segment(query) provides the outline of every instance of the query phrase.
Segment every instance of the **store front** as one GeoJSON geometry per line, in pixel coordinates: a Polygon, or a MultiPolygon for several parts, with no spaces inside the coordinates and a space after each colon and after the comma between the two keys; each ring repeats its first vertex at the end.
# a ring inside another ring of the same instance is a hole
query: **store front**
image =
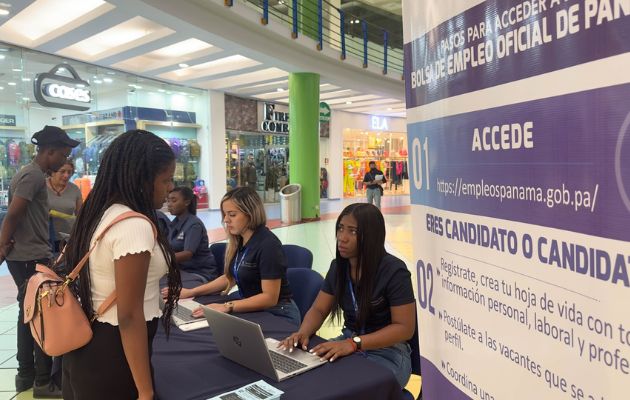
{"type": "Polygon", "coordinates": [[[385,132],[347,128],[343,133],[344,197],[362,197],[366,195],[363,180],[365,175],[369,170],[369,163],[374,161],[378,170],[382,171],[387,181],[383,186],[384,195],[409,195],[409,183],[407,159],[408,158],[406,132],[385,132]]]}
{"type": "MultiPolygon", "coordinates": [[[[276,103],[265,102],[225,95],[226,149],[227,190],[239,186],[249,186],[255,189],[265,202],[279,202],[279,190],[289,182],[289,113],[288,106],[276,103]]],[[[328,133],[328,124],[322,124],[320,136],[325,137],[328,133]]],[[[327,139],[320,139],[320,148],[323,142],[327,139]]]]}
{"type": "MultiPolygon", "coordinates": [[[[45,125],[56,125],[66,130],[71,137],[82,142],[70,156],[76,167],[76,178],[83,184],[94,181],[103,153],[116,136],[130,129],[145,129],[155,133],[169,143],[176,155],[175,184],[192,187],[204,198],[206,176],[201,165],[208,156],[202,138],[207,136],[208,116],[208,94],[202,90],[172,85],[108,69],[2,44],[0,48],[0,70],[7,72],[0,77],[0,188],[5,190],[14,174],[32,159],[35,149],[30,143],[30,136],[45,125]]],[[[199,206],[207,207],[207,201],[199,206]]]]}
{"type": "Polygon", "coordinates": [[[327,166],[334,174],[329,173],[330,185],[329,198],[350,198],[366,196],[366,189],[363,180],[365,175],[369,170],[369,164],[372,160],[377,164],[377,168],[383,172],[387,181],[383,187],[385,196],[392,195],[409,195],[408,152],[408,146],[406,134],[406,120],[402,118],[385,117],[365,114],[351,113],[340,111],[333,111],[330,138],[330,150],[324,153],[322,160],[322,167],[327,166]]]}

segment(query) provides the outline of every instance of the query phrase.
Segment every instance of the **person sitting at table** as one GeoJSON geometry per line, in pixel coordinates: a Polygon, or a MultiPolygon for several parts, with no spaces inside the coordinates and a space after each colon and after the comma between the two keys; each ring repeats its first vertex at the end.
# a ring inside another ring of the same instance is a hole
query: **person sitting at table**
{"type": "Polygon", "coordinates": [[[209,246],[207,231],[202,221],[196,216],[197,204],[197,198],[191,189],[187,187],[176,187],[168,194],[168,210],[175,218],[170,224],[168,237],[171,247],[175,253],[176,260],[180,270],[193,274],[201,278],[204,283],[217,278],[221,273],[220,268],[217,264],[209,246]]]}
{"type": "MultiPolygon", "coordinates": [[[[282,317],[299,327],[300,321],[300,314],[296,304],[293,300],[286,275],[287,263],[280,240],[266,227],[266,216],[264,206],[257,192],[249,187],[237,187],[227,192],[221,200],[221,211],[228,238],[225,257],[224,274],[214,280],[191,289],[182,289],[180,298],[186,298],[219,293],[226,295],[236,285],[242,299],[207,305],[213,309],[227,313],[240,312],[267,311],[277,316],[282,317]]],[[[192,314],[196,317],[203,317],[203,312],[200,306],[192,314]]],[[[169,292],[169,288],[163,288],[162,293],[166,296],[169,292]]]]}
{"type": "Polygon", "coordinates": [[[336,226],[337,250],[319,294],[304,318],[299,330],[282,341],[279,346],[291,351],[299,345],[303,350],[307,350],[310,337],[317,331],[330,313],[339,322],[343,313],[344,321],[342,335],[335,339],[315,346],[309,351],[330,362],[359,351],[368,359],[376,362],[392,370],[402,389],[406,385],[411,373],[410,347],[407,341],[413,336],[415,328],[415,302],[410,273],[402,260],[385,251],[385,225],[383,216],[377,207],[370,204],[358,203],[347,206],[337,219],[336,226]]]}
{"type": "Polygon", "coordinates": [[[95,246],[76,283],[83,310],[92,321],[93,336],[89,344],[63,355],[63,398],[69,400],[152,399],[154,394],[151,361],[152,343],[161,315],[165,332],[169,332],[170,320],[181,286],[180,274],[176,268],[174,255],[165,236],[153,233],[158,221],[154,210],[161,206],[173,186],[172,181],[175,168],[175,156],[170,147],[158,136],[143,130],[132,130],[118,136],[104,152],[93,189],[85,202],[74,226],[66,254],[66,266],[73,267],[86,255],[91,246],[95,246]],[[96,237],[116,218],[130,210],[144,215],[150,221],[137,217],[124,220],[115,225],[95,244],[96,237]],[[159,279],[166,274],[169,292],[162,312],[160,309],[159,279]],[[95,313],[115,289],[116,296],[115,305],[100,315],[95,313]]]}

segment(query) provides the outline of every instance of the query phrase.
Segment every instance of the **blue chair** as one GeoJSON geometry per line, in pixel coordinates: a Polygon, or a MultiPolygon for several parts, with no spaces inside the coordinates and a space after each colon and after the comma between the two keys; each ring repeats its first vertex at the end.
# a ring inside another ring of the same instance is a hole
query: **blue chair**
{"type": "MultiPolygon", "coordinates": [[[[410,346],[411,350],[411,366],[412,374],[421,376],[420,352],[419,349],[419,341],[417,325],[417,320],[416,322],[416,328],[413,336],[408,342],[410,346]]],[[[419,393],[417,398],[414,399],[413,394],[406,390],[403,390],[403,400],[422,400],[422,384],[421,384],[419,393]]]]}
{"type": "Polygon", "coordinates": [[[227,243],[223,242],[217,242],[210,245],[210,249],[217,263],[221,268],[222,271],[224,267],[225,250],[226,252],[227,243]]]}
{"type": "Polygon", "coordinates": [[[309,249],[296,245],[287,244],[283,244],[282,247],[288,264],[288,268],[304,268],[311,269],[313,261],[313,253],[309,249]]]}
{"type": "Polygon", "coordinates": [[[303,319],[315,300],[321,288],[324,279],[320,274],[308,268],[291,268],[287,270],[287,277],[294,300],[300,310],[301,318],[303,319]]]}

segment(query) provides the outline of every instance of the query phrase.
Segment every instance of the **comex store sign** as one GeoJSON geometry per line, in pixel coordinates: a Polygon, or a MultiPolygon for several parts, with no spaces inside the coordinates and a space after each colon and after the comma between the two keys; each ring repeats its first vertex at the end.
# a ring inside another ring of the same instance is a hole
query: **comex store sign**
{"type": "Polygon", "coordinates": [[[266,132],[272,133],[289,134],[289,113],[285,112],[275,111],[275,104],[269,103],[265,103],[264,106],[263,120],[261,123],[261,131],[266,132]]]}
{"type": "Polygon", "coordinates": [[[92,100],[88,82],[81,79],[81,78],[71,65],[65,63],[56,65],[49,72],[38,74],[34,84],[34,94],[38,103],[46,107],[85,111],[90,109],[92,100]],[[72,76],[61,75],[65,70],[72,76]]]}

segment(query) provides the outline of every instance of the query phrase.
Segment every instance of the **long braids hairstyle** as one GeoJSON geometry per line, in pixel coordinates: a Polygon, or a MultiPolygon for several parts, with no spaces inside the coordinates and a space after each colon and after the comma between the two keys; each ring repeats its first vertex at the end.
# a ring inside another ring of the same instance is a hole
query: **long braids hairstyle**
{"type": "MultiPolygon", "coordinates": [[[[225,220],[225,213],[223,205],[226,201],[231,200],[240,211],[248,217],[248,221],[247,228],[253,231],[266,224],[266,215],[263,203],[259,195],[253,188],[247,187],[237,187],[227,192],[221,200],[221,211],[222,219],[225,220]]],[[[228,280],[228,285],[223,292],[225,295],[235,285],[235,278],[230,267],[238,251],[242,246],[243,239],[241,235],[233,235],[227,232],[228,240],[224,260],[224,274],[228,280]]]]}
{"type": "MultiPolygon", "coordinates": [[[[131,130],[119,136],[112,142],[103,155],[94,186],[84,203],[73,227],[66,253],[68,273],[89,250],[91,240],[105,211],[115,203],[122,204],[149,218],[155,226],[159,226],[153,200],[155,178],[175,161],[174,153],[165,141],[150,132],[142,130],[131,130]]],[[[168,265],[168,296],[163,313],[164,331],[169,332],[171,316],[181,290],[181,278],[175,263],[175,256],[164,236],[158,234],[157,241],[168,265]]],[[[85,314],[91,319],[94,312],[92,301],[89,261],[80,273],[78,281],[78,291],[85,314]]]]}
{"type": "MultiPolygon", "coordinates": [[[[342,219],[345,215],[351,215],[357,220],[357,275],[359,276],[358,285],[354,285],[359,313],[356,317],[356,329],[359,330],[363,328],[371,309],[371,300],[377,272],[380,262],[386,253],[385,246],[385,224],[383,216],[379,209],[372,204],[362,203],[356,203],[348,206],[342,211],[337,220],[335,227],[337,233],[342,219]]],[[[336,283],[334,300],[332,310],[332,319],[340,322],[342,316],[341,301],[346,290],[349,290],[348,280],[350,268],[349,259],[341,257],[337,246],[336,249],[336,283]]]]}

